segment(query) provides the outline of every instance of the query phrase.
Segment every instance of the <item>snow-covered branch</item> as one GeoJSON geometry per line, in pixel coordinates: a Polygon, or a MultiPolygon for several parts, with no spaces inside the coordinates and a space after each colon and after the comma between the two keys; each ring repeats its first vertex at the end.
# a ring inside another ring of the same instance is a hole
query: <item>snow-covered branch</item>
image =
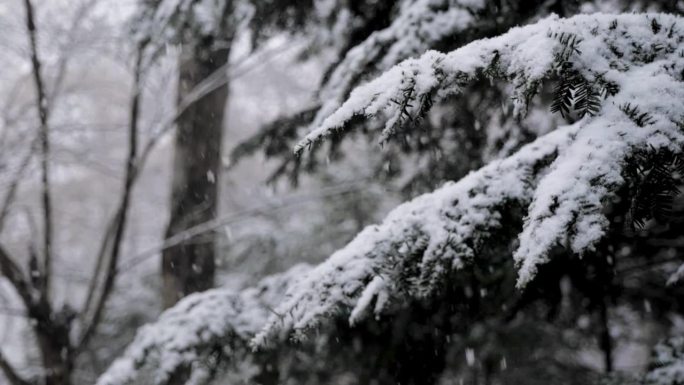
{"type": "Polygon", "coordinates": [[[478,252],[496,231],[506,225],[502,220],[511,207],[528,205],[541,170],[545,169],[558,153],[568,146],[579,128],[576,124],[554,132],[526,146],[513,156],[501,161],[496,161],[456,183],[450,183],[432,193],[423,195],[394,209],[380,225],[368,227],[344,248],[336,252],[326,261],[312,270],[310,274],[291,288],[288,300],[275,310],[286,317],[272,317],[268,325],[255,339],[255,344],[259,346],[274,340],[284,331],[301,334],[317,326],[331,315],[340,312],[351,311],[351,322],[360,321],[365,314],[382,312],[386,305],[397,304],[411,296],[423,296],[452,269],[461,267],[477,256],[478,252]]]}
{"type": "Polygon", "coordinates": [[[604,234],[609,221],[602,209],[625,182],[623,175],[625,164],[636,151],[666,148],[678,154],[684,146],[682,115],[684,104],[682,35],[684,18],[661,14],[596,15],[560,19],[552,16],[528,27],[516,28],[497,38],[477,41],[447,54],[428,52],[420,58],[407,60],[373,81],[354,90],[349,99],[296,147],[296,152],[342,129],[357,117],[374,117],[386,121],[381,140],[387,140],[395,131],[422,117],[435,100],[458,95],[473,80],[483,77],[502,79],[515,85],[513,99],[521,116],[543,82],[553,79],[566,86],[557,86],[553,104],[562,103],[565,112],[583,116],[575,124],[558,128],[534,141],[509,158],[494,162],[459,181],[396,208],[381,225],[368,228],[290,290],[288,301],[275,310],[286,317],[273,317],[253,342],[260,347],[284,333],[304,333],[333,314],[350,312],[353,323],[367,313],[379,313],[409,296],[428,296],[448,273],[481,256],[480,250],[513,207],[519,207],[525,218],[514,258],[520,269],[518,285],[523,286],[533,279],[539,265],[547,261],[550,250],[558,244],[580,255],[591,251],[604,234]]]}
{"type": "Polygon", "coordinates": [[[381,136],[384,142],[400,129],[410,129],[414,121],[422,118],[436,101],[458,96],[476,79],[489,78],[512,84],[515,109],[521,117],[544,83],[556,84],[551,108],[576,121],[551,130],[504,159],[496,160],[462,178],[395,208],[380,225],[366,227],[353,241],[315,268],[297,267],[281,275],[265,279],[254,288],[238,292],[222,289],[190,296],[163,315],[158,322],[141,329],[133,344],[99,381],[99,385],[128,383],[145,370],[153,371],[156,383],[164,383],[179,370],[196,364],[217,348],[243,347],[249,340],[257,348],[280,342],[287,336],[301,337],[331,318],[345,316],[354,324],[373,314],[386,314],[410,300],[432,296],[461,268],[476,260],[487,260],[491,244],[515,245],[512,256],[519,270],[518,286],[523,287],[536,277],[538,267],[549,260],[551,250],[559,246],[577,255],[590,254],[607,231],[609,223],[605,208],[627,182],[626,165],[640,152],[666,150],[679,155],[684,147],[684,50],[684,18],[661,14],[596,15],[567,18],[549,17],[533,25],[513,29],[498,38],[479,40],[447,54],[431,51],[417,59],[406,60],[373,81],[354,90],[348,100],[324,119],[295,149],[299,154],[309,145],[346,128],[357,118],[374,118],[385,124],[381,136]]]}
{"type": "Polygon", "coordinates": [[[419,0],[419,1],[401,1],[397,16],[387,28],[376,31],[360,44],[349,50],[342,61],[337,65],[320,91],[321,106],[313,123],[316,127],[343,103],[351,90],[364,76],[388,69],[405,59],[420,55],[443,40],[491,21],[486,21],[476,15],[485,8],[485,2],[476,0],[419,0]]]}
{"type": "Polygon", "coordinates": [[[530,26],[514,28],[498,38],[479,40],[446,54],[430,50],[418,59],[405,60],[374,80],[355,89],[347,100],[338,108],[332,112],[294,148],[298,155],[308,146],[334,133],[345,130],[354,117],[381,118],[385,123],[380,142],[386,141],[399,128],[422,116],[435,101],[462,94],[466,86],[479,78],[491,78],[504,80],[516,86],[513,98],[519,114],[524,114],[528,103],[537,92],[542,81],[567,74],[569,68],[588,82],[592,92],[602,92],[612,97],[630,79],[646,76],[655,76],[662,71],[665,76],[675,76],[677,67],[682,65],[678,58],[678,46],[681,35],[677,29],[678,17],[662,14],[606,15],[596,14],[563,19],[552,16],[530,26]],[[659,63],[674,65],[671,69],[660,68],[659,63]],[[653,22],[658,24],[658,33],[654,32],[653,22]]]}
{"type": "Polygon", "coordinates": [[[126,351],[98,380],[97,385],[115,385],[130,384],[147,374],[157,384],[165,384],[180,371],[197,365],[217,348],[230,350],[245,345],[265,323],[269,316],[281,301],[289,285],[306,275],[309,267],[303,264],[295,266],[286,272],[264,278],[256,286],[240,291],[225,289],[217,289],[191,295],[185,298],[174,307],[163,313],[156,322],[142,327],[126,351]]]}

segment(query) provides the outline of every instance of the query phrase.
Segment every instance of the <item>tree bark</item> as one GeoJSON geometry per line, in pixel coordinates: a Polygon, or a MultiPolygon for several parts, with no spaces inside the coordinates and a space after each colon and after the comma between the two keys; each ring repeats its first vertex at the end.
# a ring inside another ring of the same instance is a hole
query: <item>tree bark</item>
{"type": "Polygon", "coordinates": [[[43,377],[45,385],[67,385],[71,384],[71,377],[74,361],[71,347],[67,338],[63,338],[58,333],[69,333],[68,325],[49,325],[52,326],[59,326],[53,330],[48,330],[37,334],[38,343],[40,347],[42,358],[42,365],[45,372],[43,377]]]}
{"type": "MultiPolygon", "coordinates": [[[[191,105],[182,114],[177,121],[172,187],[170,209],[170,219],[166,233],[166,238],[173,236],[195,225],[206,222],[215,218],[218,205],[218,179],[221,160],[221,147],[223,132],[224,113],[228,97],[229,85],[224,84],[191,105]]],[[[215,267],[215,236],[211,233],[185,240],[185,242],[164,250],[162,259],[163,303],[165,309],[175,304],[179,299],[188,294],[213,287],[215,267]]],[[[178,92],[178,104],[189,95],[196,86],[214,72],[224,70],[228,60],[230,48],[213,49],[212,40],[199,42],[193,48],[184,47],[180,60],[178,92]]]]}
{"type": "Polygon", "coordinates": [[[28,316],[32,321],[33,330],[40,350],[43,370],[42,379],[45,385],[70,385],[74,361],[74,352],[70,339],[71,329],[75,314],[67,305],[60,311],[55,312],[50,304],[45,299],[31,304],[28,310],[28,316]]]}

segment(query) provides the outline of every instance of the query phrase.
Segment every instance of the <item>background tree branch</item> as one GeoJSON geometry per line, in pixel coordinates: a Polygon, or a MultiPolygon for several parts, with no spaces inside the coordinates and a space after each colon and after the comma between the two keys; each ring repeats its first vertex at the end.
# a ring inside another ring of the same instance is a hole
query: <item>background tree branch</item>
{"type": "Polygon", "coordinates": [[[41,295],[45,297],[48,296],[51,274],[51,260],[53,232],[52,203],[50,188],[50,167],[49,163],[50,145],[48,121],[49,117],[48,102],[41,71],[41,62],[39,58],[37,46],[37,31],[34,16],[34,10],[31,0],[24,0],[26,16],[26,25],[29,38],[31,60],[36,96],[36,100],[40,124],[39,133],[41,152],[40,156],[41,176],[41,191],[44,227],[43,232],[43,250],[41,295]]]}
{"type": "MultiPolygon", "coordinates": [[[[94,297],[89,293],[83,312],[86,317],[90,314],[90,318],[85,323],[82,334],[75,347],[79,350],[88,343],[101,319],[106,302],[113,288],[117,272],[117,267],[126,226],[126,221],[130,203],[130,199],[136,176],[136,167],[138,140],[138,129],[141,99],[141,87],[143,67],[143,55],[146,43],[141,43],[136,53],[136,61],[134,69],[133,92],[130,108],[129,139],[129,150],[126,162],[126,170],[121,202],[112,220],[104,239],[97,261],[93,279],[96,280],[99,275],[99,270],[103,267],[105,259],[108,261],[103,276],[103,283],[98,295],[94,297]]],[[[91,287],[96,286],[91,283],[91,287]]]]}
{"type": "Polygon", "coordinates": [[[5,358],[1,350],[0,353],[0,368],[7,379],[11,385],[31,385],[30,382],[20,377],[14,369],[10,364],[5,358]]]}

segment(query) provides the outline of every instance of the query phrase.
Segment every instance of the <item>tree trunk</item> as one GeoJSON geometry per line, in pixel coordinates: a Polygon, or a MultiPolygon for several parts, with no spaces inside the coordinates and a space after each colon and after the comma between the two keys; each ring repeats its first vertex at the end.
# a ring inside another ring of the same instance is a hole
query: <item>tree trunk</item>
{"type": "MultiPolygon", "coordinates": [[[[221,149],[224,115],[229,90],[227,82],[188,107],[178,119],[175,143],[175,152],[170,209],[170,220],[166,233],[166,238],[176,235],[195,225],[214,219],[217,212],[218,179],[221,160],[221,149]]],[[[211,233],[185,240],[185,242],[164,250],[162,261],[163,295],[163,304],[165,308],[172,306],[182,297],[191,293],[208,289],[213,286],[215,267],[215,236],[211,233]]],[[[178,97],[179,104],[196,86],[210,75],[227,64],[230,48],[213,49],[211,40],[199,43],[190,49],[184,48],[180,58],[178,97]]]]}
{"type": "Polygon", "coordinates": [[[39,335],[38,340],[41,351],[43,367],[45,371],[44,376],[45,385],[70,385],[71,372],[73,367],[73,360],[71,356],[70,347],[59,343],[60,338],[53,335],[39,335]]]}
{"type": "Polygon", "coordinates": [[[40,301],[29,308],[29,317],[33,323],[33,327],[41,354],[42,364],[44,372],[42,376],[45,385],[71,385],[71,376],[74,363],[74,356],[72,346],[69,339],[74,313],[70,308],[66,307],[58,312],[53,312],[50,305],[45,301],[40,301]]]}

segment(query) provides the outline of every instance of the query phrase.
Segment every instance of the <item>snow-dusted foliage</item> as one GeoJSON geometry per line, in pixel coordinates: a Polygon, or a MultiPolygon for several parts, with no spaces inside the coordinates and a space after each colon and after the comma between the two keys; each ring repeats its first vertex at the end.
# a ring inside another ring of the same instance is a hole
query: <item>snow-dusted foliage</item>
{"type": "Polygon", "coordinates": [[[386,121],[380,140],[386,141],[399,130],[410,129],[411,123],[422,118],[435,101],[460,95],[466,86],[478,78],[500,79],[514,85],[513,101],[521,117],[544,82],[557,82],[552,108],[565,116],[574,115],[577,123],[559,128],[543,136],[506,159],[493,162],[465,178],[399,207],[380,225],[367,228],[357,238],[289,290],[289,299],[276,309],[266,328],[254,340],[260,346],[282,334],[305,332],[332,314],[350,311],[352,323],[371,313],[378,313],[408,297],[429,295],[452,269],[457,269],[473,258],[487,257],[480,252],[518,207],[525,216],[514,257],[519,269],[519,286],[523,286],[533,279],[540,264],[546,263],[551,249],[559,245],[579,255],[591,252],[604,233],[609,222],[603,208],[625,182],[623,172],[627,161],[638,151],[665,148],[679,154],[684,146],[682,127],[684,105],[683,60],[684,18],[662,14],[604,15],[598,14],[562,19],[550,17],[530,26],[515,28],[500,37],[477,41],[447,54],[430,51],[419,58],[404,61],[376,79],[354,90],[348,100],[329,116],[294,149],[299,154],[309,145],[344,130],[351,121],[365,116],[386,121]]]}
{"type": "Polygon", "coordinates": [[[191,369],[199,364],[216,350],[227,351],[244,349],[249,341],[266,322],[273,309],[279,305],[288,287],[306,274],[309,269],[309,265],[299,264],[284,273],[266,277],[253,287],[240,291],[225,289],[216,289],[187,296],[175,306],[162,314],[156,322],[142,327],[126,351],[98,380],[97,385],[116,385],[138,383],[142,377],[152,378],[155,384],[166,384],[172,376],[185,369],[191,369]]]}
{"type": "MultiPolygon", "coordinates": [[[[551,108],[574,123],[541,129],[537,138],[506,158],[496,160],[458,180],[395,208],[382,224],[366,228],[350,243],[314,269],[298,268],[263,281],[255,288],[240,291],[216,290],[188,297],[154,324],[143,328],[124,356],[100,379],[99,384],[131,383],[144,371],[152,371],[155,382],[163,383],[180,370],[196,364],[217,349],[244,348],[248,341],[261,348],[290,336],[301,337],[332,317],[345,316],[354,325],[369,316],[385,314],[415,298],[426,298],[439,291],[445,280],[454,279],[454,272],[474,261],[490,258],[493,244],[510,245],[519,270],[518,283],[522,288],[535,278],[539,267],[547,261],[558,246],[578,255],[590,254],[605,234],[610,221],[605,209],[628,182],[627,166],[640,153],[664,150],[680,155],[684,146],[684,18],[663,14],[593,15],[563,19],[553,16],[526,27],[515,28],[500,37],[479,40],[449,53],[430,51],[419,58],[406,60],[376,79],[354,90],[346,101],[333,82],[342,88],[358,81],[340,72],[331,73],[326,103],[317,120],[320,124],[295,148],[297,153],[329,136],[341,133],[360,118],[371,118],[382,127],[381,137],[383,143],[399,132],[413,129],[436,102],[458,97],[476,80],[489,79],[510,85],[515,112],[522,118],[545,83],[555,85],[551,108]]],[[[375,57],[373,65],[390,67],[395,58],[420,52],[423,43],[396,45],[402,31],[389,29],[372,35],[390,42],[378,53],[351,50],[344,62],[375,57]],[[393,51],[394,59],[381,59],[393,51]]],[[[671,378],[682,363],[664,352],[648,378],[671,378]]],[[[407,10],[436,3],[426,0],[403,5],[401,15],[411,15],[407,10]]],[[[477,10],[478,2],[459,2],[461,9],[477,10]]],[[[456,32],[431,26],[426,30],[456,32]]],[[[420,32],[419,22],[408,25],[420,32]]]]}
{"type": "MultiPolygon", "coordinates": [[[[294,139],[303,136],[310,127],[317,127],[347,99],[352,89],[406,59],[416,57],[429,50],[446,52],[478,39],[496,36],[510,27],[532,23],[554,12],[563,16],[600,11],[612,13],[647,10],[676,12],[676,4],[660,1],[640,2],[617,0],[598,4],[539,0],[492,2],[474,0],[421,0],[417,1],[391,0],[395,3],[388,14],[392,21],[386,25],[374,19],[365,20],[364,37],[353,47],[341,51],[344,55],[340,61],[335,60],[323,79],[311,108],[275,121],[237,147],[232,156],[233,163],[259,150],[268,157],[277,159],[282,163],[273,173],[272,179],[286,176],[296,181],[302,170],[309,173],[319,169],[324,159],[341,160],[345,151],[338,151],[341,141],[330,141],[328,146],[314,149],[305,158],[293,160],[289,151],[294,139]]],[[[502,91],[497,92],[498,87],[506,87],[498,81],[493,88],[486,88],[474,83],[467,91],[473,97],[455,102],[449,99],[436,104],[429,116],[419,123],[425,129],[402,134],[403,144],[382,152],[381,163],[372,166],[379,178],[392,180],[403,193],[409,196],[432,190],[444,181],[460,179],[466,172],[481,166],[490,160],[505,156],[536,137],[547,132],[546,127],[556,118],[545,109],[532,108],[528,117],[523,120],[513,119],[511,111],[499,108],[502,91]]],[[[348,23],[335,24],[348,29],[330,35],[356,35],[353,29],[364,23],[352,17],[348,23]]],[[[319,1],[342,15],[345,8],[339,0],[319,1]]],[[[364,121],[357,125],[364,134],[375,129],[376,121],[364,121]]],[[[330,44],[340,48],[340,41],[334,42],[330,44]]]]}
{"type": "Polygon", "coordinates": [[[479,24],[487,23],[475,15],[485,7],[485,1],[481,0],[419,0],[400,2],[397,16],[387,28],[374,32],[364,41],[350,50],[334,70],[320,90],[320,98],[322,105],[313,124],[318,125],[320,121],[332,113],[345,99],[351,90],[364,76],[388,69],[402,60],[414,56],[418,56],[444,39],[474,28],[479,24]]]}
{"type": "Polygon", "coordinates": [[[307,277],[291,287],[288,300],[275,311],[284,311],[285,317],[271,319],[269,325],[256,339],[257,346],[265,343],[282,330],[303,332],[313,327],[330,315],[344,309],[351,309],[350,322],[354,323],[369,313],[382,311],[386,304],[397,303],[411,295],[423,295],[428,287],[450,269],[460,267],[476,256],[478,249],[482,248],[492,234],[506,224],[501,221],[505,211],[517,204],[530,202],[534,181],[556,153],[568,145],[578,129],[575,125],[548,135],[525,147],[515,155],[502,161],[497,161],[455,183],[448,184],[432,193],[423,195],[394,209],[381,225],[368,227],[344,248],[333,254],[327,261],[313,269],[307,277]]]}
{"type": "Polygon", "coordinates": [[[646,385],[671,385],[684,383],[684,337],[676,337],[663,342],[659,344],[655,347],[655,354],[653,360],[653,366],[646,376],[645,381],[646,385]]]}

